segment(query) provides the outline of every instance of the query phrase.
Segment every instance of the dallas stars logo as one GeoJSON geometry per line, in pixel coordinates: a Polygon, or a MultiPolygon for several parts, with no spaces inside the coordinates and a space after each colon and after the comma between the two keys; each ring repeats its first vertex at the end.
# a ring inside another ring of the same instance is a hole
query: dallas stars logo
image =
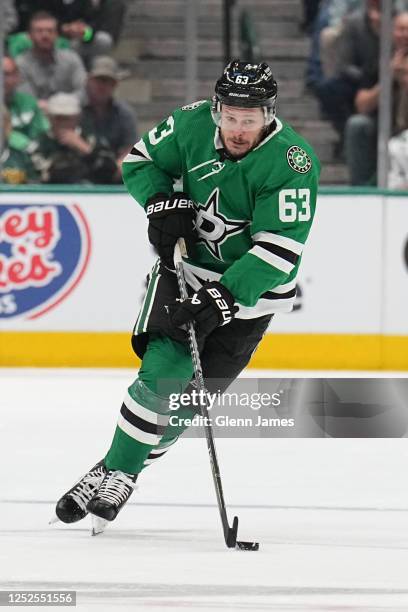
{"type": "Polygon", "coordinates": [[[197,212],[196,223],[197,228],[200,238],[200,242],[204,243],[214,257],[223,261],[220,248],[223,243],[231,236],[242,232],[249,223],[249,221],[235,220],[229,219],[219,212],[218,208],[219,192],[219,188],[215,188],[204,205],[199,207],[197,212]]]}
{"type": "Polygon", "coordinates": [[[312,165],[312,160],[305,151],[301,148],[297,146],[293,146],[288,149],[287,154],[287,161],[291,168],[300,173],[307,173],[310,169],[312,165]]]}

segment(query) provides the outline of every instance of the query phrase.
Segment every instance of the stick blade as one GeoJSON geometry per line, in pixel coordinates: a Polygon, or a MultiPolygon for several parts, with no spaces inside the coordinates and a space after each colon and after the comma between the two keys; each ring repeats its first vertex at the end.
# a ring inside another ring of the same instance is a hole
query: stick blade
{"type": "Polygon", "coordinates": [[[237,541],[236,544],[236,549],[238,550],[251,551],[258,551],[259,549],[259,543],[257,542],[251,542],[237,541]]]}
{"type": "Polygon", "coordinates": [[[237,542],[238,521],[238,517],[235,516],[233,520],[233,526],[228,528],[228,530],[226,538],[226,544],[228,548],[236,548],[237,542]]]}
{"type": "Polygon", "coordinates": [[[233,548],[237,550],[251,551],[255,551],[259,550],[259,542],[251,542],[239,541],[237,540],[238,524],[238,517],[235,516],[233,520],[233,525],[228,530],[228,534],[226,539],[226,543],[229,548],[233,548]]]}

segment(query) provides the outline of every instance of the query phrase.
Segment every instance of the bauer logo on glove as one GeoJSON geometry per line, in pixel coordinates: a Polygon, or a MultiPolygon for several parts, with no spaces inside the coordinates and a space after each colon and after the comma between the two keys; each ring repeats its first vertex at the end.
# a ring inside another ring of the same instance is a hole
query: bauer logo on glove
{"type": "MultiPolygon", "coordinates": [[[[230,322],[234,316],[234,312],[232,312],[230,307],[226,300],[218,289],[217,287],[204,287],[204,290],[214,299],[215,303],[218,308],[223,319],[223,323],[220,325],[224,325],[230,322]]],[[[237,308],[233,306],[236,311],[237,308]]],[[[223,287],[224,291],[226,289],[223,287]]]]}
{"type": "Polygon", "coordinates": [[[184,238],[187,247],[187,251],[191,256],[194,252],[194,246],[198,238],[196,230],[196,214],[193,200],[185,193],[175,193],[169,197],[167,194],[159,193],[146,202],[146,211],[149,222],[148,233],[149,240],[164,263],[168,267],[174,269],[173,261],[174,247],[179,238],[184,238]]]}
{"type": "Polygon", "coordinates": [[[151,203],[147,205],[146,212],[148,217],[155,213],[166,212],[176,209],[180,210],[185,209],[190,209],[194,210],[194,203],[192,200],[185,197],[173,197],[171,198],[156,200],[151,203]]]}
{"type": "Polygon", "coordinates": [[[180,328],[190,322],[195,322],[199,336],[207,336],[218,327],[230,323],[234,317],[235,313],[238,309],[234,304],[234,298],[227,288],[219,282],[214,281],[205,284],[201,289],[190,298],[185,300],[180,304],[177,300],[174,304],[169,304],[166,309],[172,326],[180,328]]]}

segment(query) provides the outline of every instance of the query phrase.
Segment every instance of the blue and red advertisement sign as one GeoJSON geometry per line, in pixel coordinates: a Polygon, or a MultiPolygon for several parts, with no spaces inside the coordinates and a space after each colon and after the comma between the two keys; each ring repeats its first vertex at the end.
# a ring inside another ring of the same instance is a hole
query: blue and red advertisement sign
{"type": "Polygon", "coordinates": [[[28,319],[38,318],[65,300],[79,283],[88,265],[91,248],[91,236],[86,218],[78,205],[44,204],[11,204],[0,204],[0,319],[8,319],[22,315],[28,319]]]}

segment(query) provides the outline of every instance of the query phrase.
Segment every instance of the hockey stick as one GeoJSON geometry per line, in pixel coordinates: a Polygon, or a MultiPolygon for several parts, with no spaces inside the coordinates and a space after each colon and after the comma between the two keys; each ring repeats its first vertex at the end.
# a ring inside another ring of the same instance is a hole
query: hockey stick
{"type": "MultiPolygon", "coordinates": [[[[221,477],[216,452],[215,444],[212,429],[209,418],[207,393],[205,385],[194,326],[192,322],[188,324],[189,341],[194,373],[195,382],[200,398],[205,398],[200,404],[200,409],[203,419],[211,467],[216,493],[218,506],[223,528],[225,542],[228,548],[232,548],[255,551],[259,549],[259,543],[255,542],[251,542],[237,541],[238,517],[234,516],[232,528],[229,526],[222,486],[221,477]]],[[[188,298],[183,266],[182,255],[186,256],[186,247],[183,239],[179,239],[175,247],[174,256],[174,263],[176,271],[181,300],[188,298]]]]}

